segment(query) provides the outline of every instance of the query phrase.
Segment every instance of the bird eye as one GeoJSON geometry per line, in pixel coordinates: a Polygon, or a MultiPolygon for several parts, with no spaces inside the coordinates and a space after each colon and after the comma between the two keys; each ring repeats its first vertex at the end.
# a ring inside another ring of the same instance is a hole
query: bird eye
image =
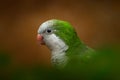
{"type": "Polygon", "coordinates": [[[53,30],[49,29],[45,31],[48,33],[51,33],[52,31],[53,30]]]}

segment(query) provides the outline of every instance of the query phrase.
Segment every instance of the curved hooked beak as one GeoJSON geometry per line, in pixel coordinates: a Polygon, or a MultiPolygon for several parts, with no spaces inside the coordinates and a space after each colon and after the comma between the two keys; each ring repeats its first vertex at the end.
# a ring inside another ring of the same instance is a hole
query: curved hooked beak
{"type": "Polygon", "coordinates": [[[39,34],[37,36],[37,40],[39,44],[44,45],[45,45],[45,42],[43,40],[43,36],[39,34]]]}

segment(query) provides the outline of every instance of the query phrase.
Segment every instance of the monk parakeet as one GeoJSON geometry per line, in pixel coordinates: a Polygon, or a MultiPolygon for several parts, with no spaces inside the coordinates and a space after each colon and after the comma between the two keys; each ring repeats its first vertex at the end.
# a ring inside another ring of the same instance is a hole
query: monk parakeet
{"type": "Polygon", "coordinates": [[[44,44],[50,49],[51,53],[51,62],[54,66],[62,68],[67,66],[68,64],[72,64],[72,65],[85,63],[89,62],[92,57],[94,54],[94,50],[85,45],[80,39],[77,34],[75,30],[70,23],[69,23],[65,21],[54,19],[50,20],[49,20],[41,24],[38,30],[37,40],[38,40],[40,44],[44,44]]]}

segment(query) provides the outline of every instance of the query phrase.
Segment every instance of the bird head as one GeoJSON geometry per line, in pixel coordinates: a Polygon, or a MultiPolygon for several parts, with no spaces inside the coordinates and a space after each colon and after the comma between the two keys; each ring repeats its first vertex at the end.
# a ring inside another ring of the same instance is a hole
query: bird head
{"type": "Polygon", "coordinates": [[[48,48],[50,48],[52,50],[62,49],[64,48],[68,49],[70,46],[71,45],[75,43],[76,42],[76,38],[78,39],[77,35],[74,29],[68,22],[54,19],[50,20],[49,20],[41,24],[38,30],[38,32],[37,39],[39,43],[43,45],[44,44],[48,46],[48,48]]]}

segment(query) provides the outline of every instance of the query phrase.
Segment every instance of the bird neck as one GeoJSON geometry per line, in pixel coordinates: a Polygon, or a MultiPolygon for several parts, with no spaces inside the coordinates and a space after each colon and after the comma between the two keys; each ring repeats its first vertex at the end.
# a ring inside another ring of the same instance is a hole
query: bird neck
{"type": "Polygon", "coordinates": [[[66,51],[67,51],[69,47],[68,46],[64,41],[54,34],[49,35],[51,36],[46,36],[48,37],[44,39],[46,40],[43,41],[45,41],[47,46],[51,51],[51,61],[53,65],[59,65],[59,67],[62,63],[62,65],[66,63],[67,59],[66,55],[66,51]]]}
{"type": "Polygon", "coordinates": [[[52,62],[53,66],[58,67],[64,67],[66,64],[68,60],[68,57],[66,55],[66,51],[68,48],[67,44],[66,46],[60,48],[56,50],[53,50],[51,56],[51,64],[52,62]]]}
{"type": "Polygon", "coordinates": [[[60,67],[64,67],[66,64],[68,60],[68,57],[66,56],[66,52],[63,50],[59,51],[53,51],[51,55],[52,55],[51,58],[51,63],[54,65],[52,66],[60,67]]]}
{"type": "Polygon", "coordinates": [[[78,55],[82,53],[79,52],[82,52],[86,46],[85,45],[79,38],[78,36],[77,39],[76,39],[72,42],[71,43],[69,46],[68,50],[66,51],[66,55],[69,56],[75,55],[78,54],[78,55]]]}

